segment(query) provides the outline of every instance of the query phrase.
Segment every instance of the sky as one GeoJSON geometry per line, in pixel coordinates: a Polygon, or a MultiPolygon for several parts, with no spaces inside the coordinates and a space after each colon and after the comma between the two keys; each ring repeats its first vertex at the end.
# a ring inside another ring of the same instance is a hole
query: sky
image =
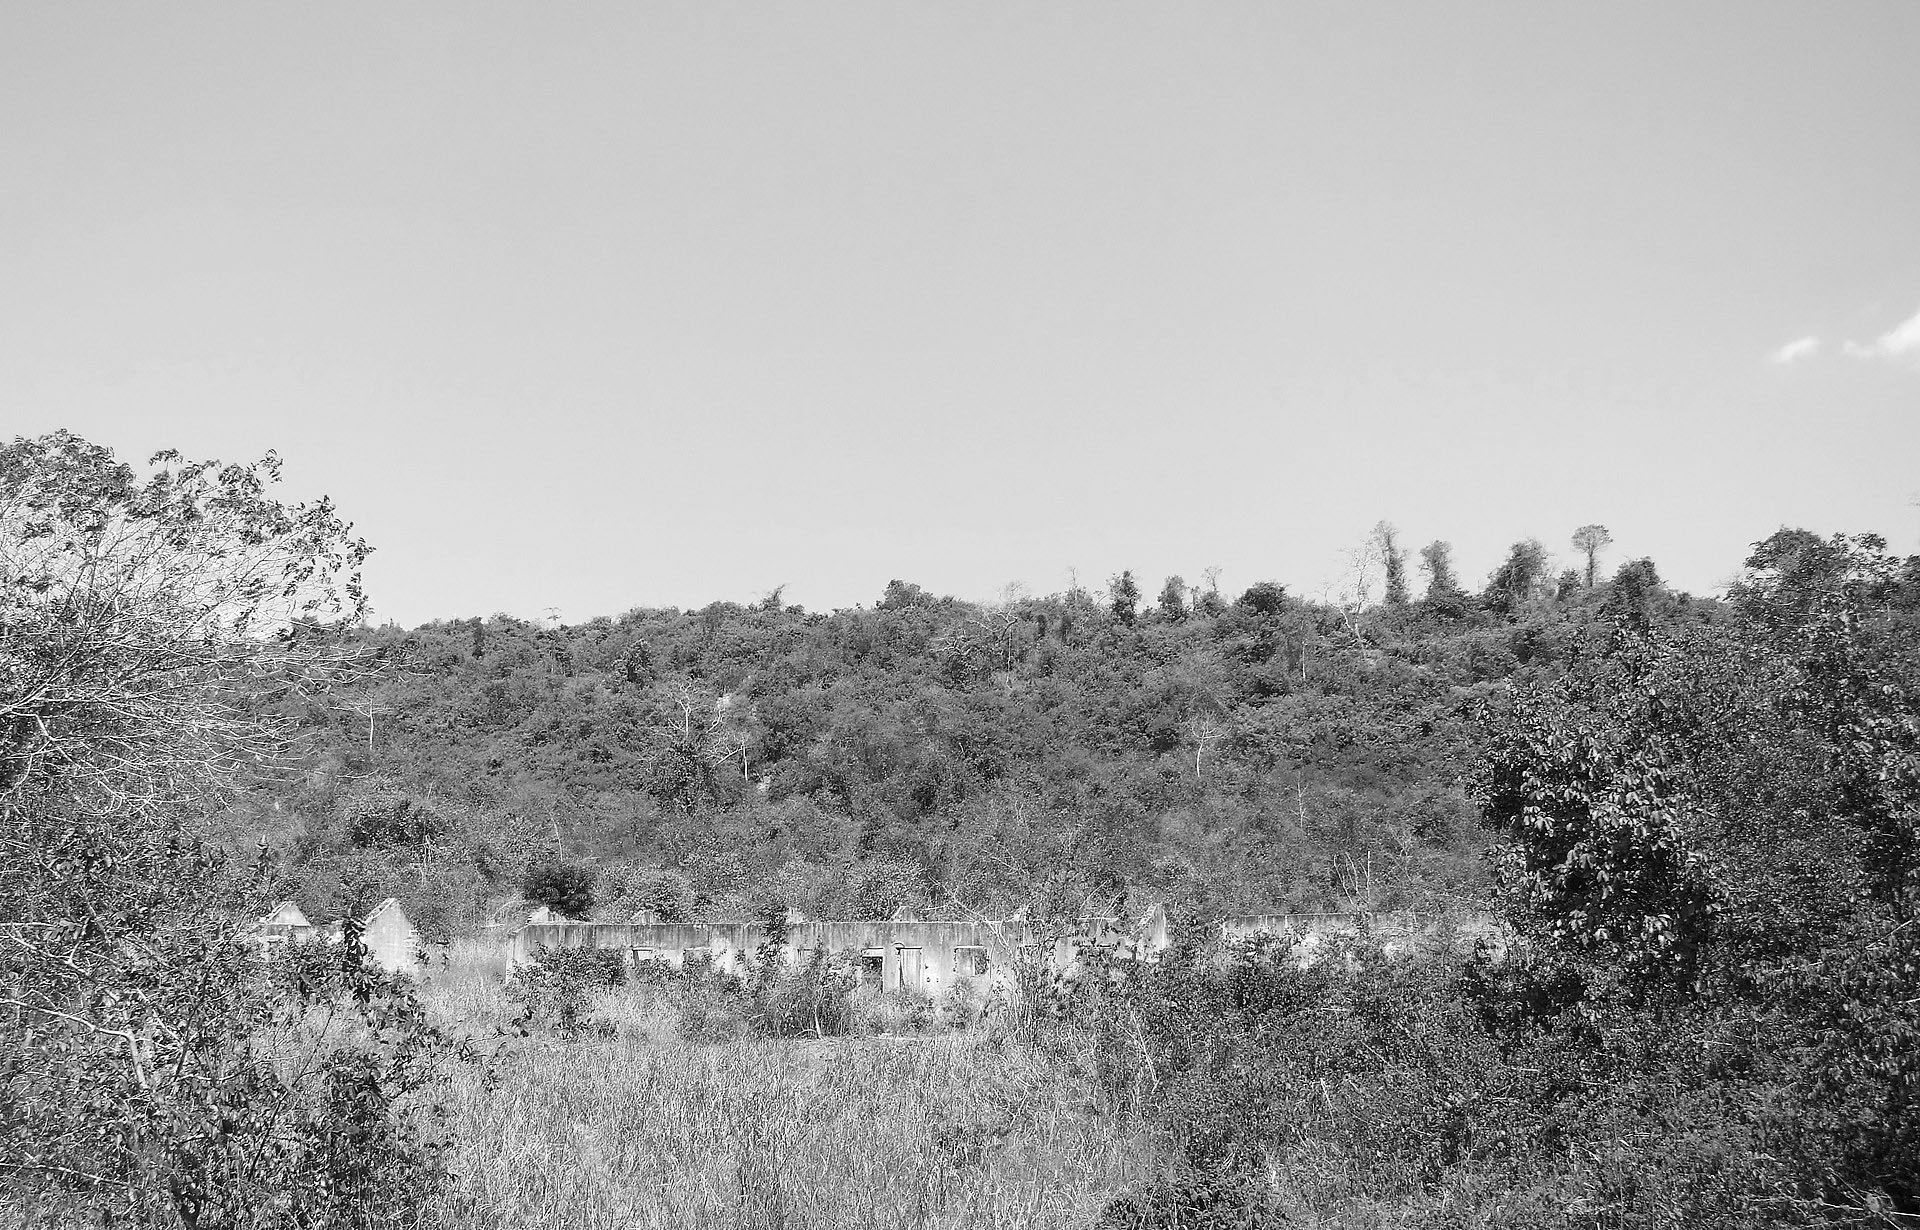
{"type": "Polygon", "coordinates": [[[755,601],[776,587],[813,610],[872,603],[892,577],[972,599],[1089,586],[1131,568],[1146,591],[1215,566],[1227,592],[1270,577],[1309,597],[1339,591],[1371,526],[1390,520],[1410,545],[1447,538],[1471,583],[1527,536],[1569,560],[1574,529],[1601,522],[1616,540],[1603,567],[1647,555],[1676,587],[1712,593],[1776,527],[1882,532],[1900,554],[1920,551],[1920,12],[1912,0],[1598,5],[1209,3],[447,4],[9,2],[0,18],[0,438],[69,429],[138,461],[160,447],[235,461],[279,450],[288,499],[328,494],[376,549],[366,570],[377,618],[405,624],[499,612],[577,622],[634,608],[755,601]]]}

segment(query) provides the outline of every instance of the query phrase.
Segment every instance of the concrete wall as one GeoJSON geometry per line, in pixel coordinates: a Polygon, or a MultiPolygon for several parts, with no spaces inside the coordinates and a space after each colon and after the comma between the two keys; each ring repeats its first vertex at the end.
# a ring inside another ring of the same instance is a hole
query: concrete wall
{"type": "Polygon", "coordinates": [[[1314,962],[1335,937],[1370,936],[1389,958],[1401,956],[1421,944],[1451,942],[1454,949],[1464,955],[1471,952],[1475,941],[1484,938],[1499,956],[1505,953],[1505,931],[1492,916],[1474,914],[1451,924],[1451,936],[1441,934],[1439,926],[1431,921],[1424,925],[1413,911],[1404,910],[1387,913],[1332,913],[1255,915],[1231,917],[1220,921],[1221,935],[1227,940],[1243,940],[1269,934],[1294,944],[1293,952],[1302,966],[1314,962]]]}
{"type": "Polygon", "coordinates": [[[422,972],[417,932],[397,902],[390,898],[384,901],[368,915],[363,925],[362,943],[376,963],[388,970],[418,977],[422,972]]]}
{"type": "Polygon", "coordinates": [[[264,948],[280,943],[305,941],[313,936],[315,929],[298,906],[289,901],[282,901],[250,929],[254,940],[264,948]]]}
{"type": "MultiPolygon", "coordinates": [[[[861,958],[862,981],[888,991],[904,990],[937,997],[966,976],[979,991],[1009,986],[1016,959],[1044,960],[1049,969],[1070,971],[1082,947],[1092,945],[1156,952],[1166,945],[1165,917],[1156,910],[1136,937],[1114,919],[1079,919],[1070,935],[1050,939],[1021,921],[805,921],[788,923],[780,956],[790,964],[815,951],[861,958]],[[982,956],[988,966],[984,975],[973,972],[982,956]]],[[[621,951],[629,963],[652,959],[680,969],[693,954],[708,954],[719,969],[738,975],[769,936],[760,922],[670,923],[548,923],[530,923],[512,936],[510,952],[515,963],[532,961],[540,949],[593,948],[621,951]]]]}
{"type": "MultiPolygon", "coordinates": [[[[861,958],[862,982],[890,991],[905,989],[931,996],[941,995],[964,976],[980,991],[1009,987],[1017,960],[1039,961],[1055,972],[1072,974],[1083,948],[1096,946],[1148,957],[1168,946],[1168,928],[1164,912],[1157,908],[1138,924],[1127,926],[1112,918],[1088,918],[1067,925],[1067,934],[1044,933],[1025,921],[789,921],[780,952],[789,964],[816,950],[861,958]],[[985,954],[987,969],[983,976],[958,967],[976,962],[975,948],[985,954]]],[[[528,923],[507,940],[514,963],[533,961],[540,949],[591,948],[618,950],[629,963],[652,960],[680,969],[692,955],[708,955],[720,970],[740,975],[768,937],[763,922],[670,923],[639,921],[622,923],[556,921],[528,923]]],[[[1421,935],[1419,920],[1409,910],[1385,914],[1359,913],[1269,914],[1228,917],[1218,923],[1222,938],[1238,941],[1269,934],[1289,944],[1301,965],[1313,963],[1336,937],[1368,935],[1392,957],[1410,948],[1421,935]]]]}

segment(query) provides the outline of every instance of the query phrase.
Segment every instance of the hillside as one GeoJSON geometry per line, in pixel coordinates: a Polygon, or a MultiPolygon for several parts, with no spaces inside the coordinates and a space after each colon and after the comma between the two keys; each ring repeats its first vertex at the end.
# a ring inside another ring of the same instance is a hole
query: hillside
{"type": "Polygon", "coordinates": [[[1604,648],[1620,625],[1714,623],[1725,604],[1667,591],[1650,561],[1629,562],[1610,580],[1551,575],[1539,544],[1521,542],[1480,594],[1467,594],[1430,558],[1425,595],[1410,598],[1397,552],[1385,602],[1337,605],[1301,599],[1268,582],[1233,597],[1170,579],[1157,601],[1142,604],[1130,575],[1097,597],[1083,590],[981,606],[893,580],[872,607],[816,614],[780,602],[631,612],[574,626],[549,626],[500,616],[351,631],[376,668],[369,682],[298,711],[309,759],[298,787],[274,786],[225,819],[225,837],[242,851],[262,837],[287,892],[318,918],[393,894],[436,934],[472,928],[488,907],[517,893],[529,860],[591,866],[600,916],[647,906],[673,917],[753,917],[788,906],[818,917],[884,917],[898,910],[1096,909],[1132,912],[1155,900],[1194,913],[1405,907],[1481,898],[1483,838],[1463,788],[1481,711],[1515,682],[1550,679],[1604,648]]]}

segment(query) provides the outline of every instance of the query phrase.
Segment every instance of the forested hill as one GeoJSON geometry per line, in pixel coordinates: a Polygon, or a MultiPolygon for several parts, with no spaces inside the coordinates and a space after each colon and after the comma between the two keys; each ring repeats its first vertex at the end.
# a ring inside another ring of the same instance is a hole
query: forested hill
{"type": "MultiPolygon", "coordinates": [[[[354,632],[380,668],[369,686],[333,694],[297,715],[310,738],[310,771],[227,818],[229,841],[250,846],[258,833],[287,893],[327,918],[394,892],[430,931],[457,932],[520,891],[529,867],[590,869],[596,916],[654,907],[670,917],[743,917],[789,906],[816,916],[887,917],[897,910],[1137,910],[1156,900],[1204,913],[1427,906],[1481,896],[1483,839],[1465,789],[1481,713],[1515,681],[1553,676],[1607,652],[1624,630],[1668,629],[1734,619],[1729,604],[1670,592],[1648,560],[1625,563],[1612,578],[1552,572],[1541,545],[1523,541],[1478,594],[1457,585],[1440,544],[1425,553],[1424,593],[1410,593],[1399,552],[1387,550],[1383,600],[1332,606],[1262,582],[1234,596],[1172,580],[1149,602],[1126,575],[1096,596],[1083,591],[978,606],[891,581],[873,608],[810,614],[773,596],[752,608],[721,602],[696,611],[640,610],[575,626],[546,626],[501,616],[354,632]]],[[[1751,569],[1818,552],[1822,539],[1785,530],[1757,546],[1751,569]]],[[[1907,594],[1920,593],[1920,561],[1906,562],[1907,594]]]]}

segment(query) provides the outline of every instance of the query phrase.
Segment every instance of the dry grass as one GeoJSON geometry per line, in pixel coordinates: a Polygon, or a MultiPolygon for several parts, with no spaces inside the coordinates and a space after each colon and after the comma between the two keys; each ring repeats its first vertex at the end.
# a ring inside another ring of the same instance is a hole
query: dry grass
{"type": "MultiPolygon", "coordinates": [[[[501,1053],[491,1089],[471,1074],[455,1086],[455,1185],[441,1213],[449,1226],[508,1228],[686,1227],[851,1228],[1069,1226],[1092,1224],[1103,1205],[1150,1166],[1149,1144],[1101,1113],[1089,1086],[1066,1063],[1042,1061],[987,1032],[801,1041],[747,1041],[697,1047],[675,1039],[671,1008],[657,992],[608,992],[597,1007],[618,1028],[614,1039],[522,1040],[501,1053]]],[[[505,963],[480,945],[469,945],[432,979],[427,997],[442,1017],[482,1032],[507,1015],[498,987],[505,963]]]]}

